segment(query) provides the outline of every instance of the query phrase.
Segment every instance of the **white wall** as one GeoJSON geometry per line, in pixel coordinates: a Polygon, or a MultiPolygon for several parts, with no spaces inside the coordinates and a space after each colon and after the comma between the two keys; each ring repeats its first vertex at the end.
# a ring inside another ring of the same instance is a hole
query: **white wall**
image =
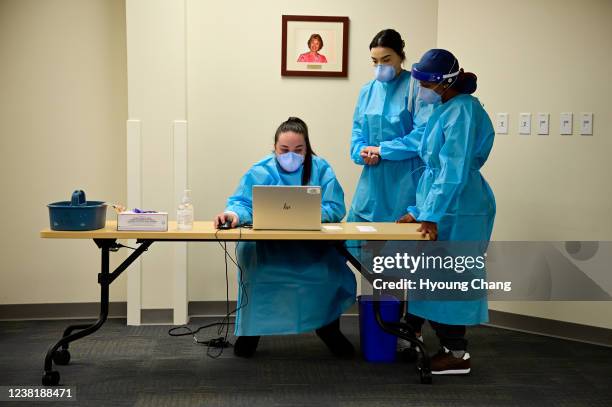
{"type": "MultiPolygon", "coordinates": [[[[612,3],[606,0],[514,2],[476,0],[427,2],[387,0],[375,5],[351,1],[282,1],[217,3],[191,0],[120,1],[8,0],[0,1],[0,107],[0,177],[5,198],[0,204],[6,215],[18,208],[21,216],[5,216],[6,231],[0,239],[3,262],[0,277],[0,304],[93,301],[97,299],[98,252],[92,242],[39,240],[37,232],[49,222],[45,203],[66,199],[74,188],[84,188],[91,199],[126,202],[126,172],[125,119],[141,119],[143,167],[142,205],[172,212],[175,205],[172,151],[172,120],[187,118],[189,134],[188,178],[194,193],[197,220],[208,220],[222,208],[245,169],[271,149],[274,128],[289,115],[298,115],[308,122],[316,151],[332,163],[350,201],[360,171],[348,158],[352,111],[360,86],[372,77],[367,44],[381,28],[393,27],[400,31],[407,42],[407,67],[433,46],[452,49],[466,68],[479,74],[478,95],[490,114],[501,111],[511,113],[510,135],[498,136],[484,173],[494,189],[498,203],[494,240],[609,240],[612,235],[610,165],[611,106],[606,99],[612,85],[606,78],[611,65],[612,3]],[[283,78],[279,75],[281,14],[342,15],[351,18],[348,79],[283,78]],[[563,111],[595,113],[595,136],[560,137],[558,133],[558,114],[563,111]],[[547,137],[517,135],[518,112],[550,112],[552,133],[547,137]],[[128,110],[126,72],[130,72],[128,110]]],[[[223,253],[213,243],[189,245],[189,300],[220,300],[224,298],[223,253]]],[[[172,272],[175,254],[170,243],[154,245],[143,259],[143,307],[172,308],[172,272]]],[[[497,303],[491,308],[612,328],[610,303],[497,303]]],[[[124,276],[111,289],[111,300],[125,300],[124,276]]]]}
{"type": "MultiPolygon", "coordinates": [[[[177,200],[174,194],[173,121],[186,119],[186,87],[185,2],[162,0],[127,0],[126,7],[128,66],[128,104],[129,120],[140,120],[141,142],[140,148],[141,168],[141,177],[134,181],[140,184],[141,196],[129,198],[140,203],[142,207],[169,212],[171,219],[175,219],[174,206],[177,200]]],[[[142,259],[142,285],[135,290],[142,293],[142,308],[173,308],[173,286],[174,248],[178,243],[154,243],[142,259]]],[[[138,300],[132,295],[129,300],[138,300]]]]}
{"type": "MultiPolygon", "coordinates": [[[[314,150],[331,163],[345,191],[348,209],[361,170],[348,159],[353,110],[360,87],[372,77],[369,43],[376,33],[385,28],[396,28],[406,41],[407,68],[426,50],[435,45],[437,2],[386,0],[378,2],[375,7],[366,2],[317,0],[288,2],[276,0],[261,2],[214,2],[187,1],[189,161],[189,178],[194,194],[197,219],[209,220],[223,209],[227,198],[235,189],[240,178],[251,165],[272,150],[274,133],[279,124],[290,116],[300,116],[308,125],[314,150]],[[280,76],[281,18],[285,14],[348,16],[350,20],[349,75],[346,79],[312,78],[285,78],[280,76]]],[[[189,299],[194,300],[220,300],[225,298],[223,252],[216,244],[191,244],[189,252],[189,299]]],[[[231,296],[235,294],[235,286],[231,286],[231,296]]]]}
{"type": "MultiPolygon", "coordinates": [[[[612,163],[609,157],[612,150],[612,106],[607,99],[612,92],[612,82],[608,79],[612,62],[612,24],[612,2],[605,0],[568,1],[546,0],[530,1],[440,0],[438,16],[438,46],[453,51],[464,68],[477,74],[479,87],[476,94],[492,117],[497,112],[508,112],[510,116],[510,134],[497,135],[493,151],[483,171],[495,193],[498,208],[493,235],[493,240],[541,240],[545,241],[612,240],[612,184],[609,179],[612,163]],[[592,137],[580,136],[577,117],[580,112],[594,112],[594,133],[592,137]],[[560,112],[574,112],[574,136],[559,136],[559,116],[560,112]],[[536,136],[534,122],[537,112],[550,112],[550,136],[536,136]],[[518,135],[519,112],[532,112],[532,136],[518,135]]],[[[612,328],[612,303],[549,302],[491,303],[491,308],[543,317],[612,328]]]]}
{"type": "MultiPolygon", "coordinates": [[[[39,230],[50,225],[46,203],[69,199],[73,189],[84,189],[89,200],[126,201],[126,180],[125,123],[127,107],[124,1],[84,0],[2,0],[0,6],[0,176],[2,195],[0,210],[3,214],[3,232],[0,237],[0,304],[71,302],[95,301],[100,296],[96,276],[99,271],[99,253],[92,241],[55,241],[38,238],[39,230]]],[[[121,276],[111,290],[111,301],[125,301],[125,277],[121,276]]]]}

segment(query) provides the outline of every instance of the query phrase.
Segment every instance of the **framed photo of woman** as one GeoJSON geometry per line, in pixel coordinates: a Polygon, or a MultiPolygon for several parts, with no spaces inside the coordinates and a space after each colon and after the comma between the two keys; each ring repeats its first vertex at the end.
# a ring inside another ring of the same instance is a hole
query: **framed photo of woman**
{"type": "Polygon", "coordinates": [[[348,43],[349,21],[348,17],[282,15],[282,43],[281,76],[310,76],[333,77],[348,77],[348,43]]]}

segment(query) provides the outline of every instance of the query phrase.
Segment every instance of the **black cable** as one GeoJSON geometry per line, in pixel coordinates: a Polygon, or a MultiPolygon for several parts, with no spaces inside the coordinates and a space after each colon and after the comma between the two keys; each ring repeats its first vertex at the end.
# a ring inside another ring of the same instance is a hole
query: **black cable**
{"type": "Polygon", "coordinates": [[[119,251],[121,248],[125,248],[130,249],[134,251],[138,249],[133,247],[132,247],[121,244],[121,243],[116,242],[110,247],[110,251],[115,252],[119,251]]]}
{"type": "MultiPolygon", "coordinates": [[[[217,358],[222,355],[224,348],[231,346],[231,343],[227,340],[229,333],[229,326],[236,323],[230,321],[230,317],[239,310],[245,307],[248,303],[248,296],[243,279],[243,271],[237,261],[237,250],[238,242],[235,246],[234,259],[227,249],[227,242],[220,240],[218,234],[220,230],[215,231],[215,238],[224,252],[225,273],[226,283],[226,314],[220,322],[216,322],[201,326],[194,331],[187,326],[172,327],[167,333],[171,336],[183,336],[192,335],[195,343],[207,346],[207,356],[213,358],[217,358]],[[244,295],[245,301],[240,301],[241,305],[230,311],[229,300],[228,257],[237,266],[239,273],[239,292],[244,295]],[[224,335],[218,337],[203,341],[198,340],[197,333],[203,329],[212,327],[219,326],[216,334],[221,335],[225,328],[224,335]],[[221,349],[215,354],[211,353],[211,349],[221,349]],[[185,332],[175,333],[179,328],[185,330],[185,332]]],[[[242,240],[242,226],[239,229],[239,240],[242,240]]]]}
{"type": "MultiPolygon", "coordinates": [[[[222,355],[224,347],[231,346],[227,339],[229,332],[230,321],[229,300],[229,280],[228,276],[227,249],[227,242],[223,240],[224,258],[225,269],[226,291],[226,315],[218,325],[217,335],[221,335],[225,328],[225,333],[221,336],[212,340],[214,345],[211,346],[210,341],[207,350],[207,355],[212,358],[217,358],[222,355]],[[221,349],[215,356],[211,352],[211,347],[221,349]],[[213,346],[215,345],[223,345],[221,346],[213,346]]],[[[218,240],[217,234],[216,232],[215,236],[218,240]]]]}
{"type": "MultiPolygon", "coordinates": [[[[243,277],[243,272],[237,260],[238,257],[237,252],[237,243],[235,246],[235,259],[231,256],[227,249],[227,242],[225,241],[222,243],[218,236],[219,230],[216,230],[215,237],[220,246],[224,251],[226,286],[226,314],[219,325],[218,334],[220,335],[225,327],[225,332],[224,336],[217,339],[229,345],[227,338],[229,333],[230,317],[239,310],[245,307],[248,303],[248,297],[242,277],[243,277]],[[227,261],[228,257],[236,266],[239,272],[239,280],[240,288],[239,292],[244,294],[246,298],[246,302],[241,302],[240,306],[231,311],[229,307],[229,288],[228,265],[227,261]]],[[[223,347],[218,354],[214,356],[207,352],[208,356],[215,358],[220,356],[223,351],[223,347]]],[[[242,229],[240,226],[239,231],[239,240],[242,240],[242,229]]]]}
{"type": "MultiPolygon", "coordinates": [[[[248,295],[246,291],[246,287],[243,280],[243,275],[244,273],[241,267],[237,261],[238,256],[237,252],[238,246],[238,241],[235,246],[234,258],[230,255],[226,248],[221,243],[218,237],[219,230],[215,233],[215,237],[223,250],[224,249],[225,254],[232,262],[237,268],[239,272],[239,285],[241,289],[240,292],[244,293],[245,301],[241,302],[241,305],[229,313],[230,315],[247,306],[248,304],[248,295]]],[[[243,227],[239,227],[239,241],[243,240],[242,239],[242,231],[243,227]]]]}
{"type": "Polygon", "coordinates": [[[205,344],[210,341],[199,341],[195,336],[200,330],[215,326],[220,324],[220,322],[214,322],[209,324],[198,327],[195,331],[188,326],[187,325],[175,327],[169,329],[168,334],[175,337],[191,335],[195,337],[194,338],[196,343],[205,344]],[[173,332],[178,330],[183,328],[186,332],[177,333],[173,332]]]}

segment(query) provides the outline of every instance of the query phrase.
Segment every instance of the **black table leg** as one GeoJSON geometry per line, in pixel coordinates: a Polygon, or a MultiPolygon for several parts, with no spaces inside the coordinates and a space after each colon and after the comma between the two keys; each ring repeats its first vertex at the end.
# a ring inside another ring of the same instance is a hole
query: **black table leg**
{"type": "Polygon", "coordinates": [[[94,239],[101,251],[101,270],[98,276],[98,282],[100,285],[100,312],[98,320],[90,324],[81,324],[71,325],[66,328],[61,339],[49,348],[45,357],[44,364],[44,372],[42,378],[42,384],[46,386],[59,385],[60,375],[58,371],[53,370],[53,362],[57,365],[67,365],[70,360],[69,343],[75,341],[91,334],[98,330],[105,322],[108,316],[109,302],[109,288],[112,282],[137,258],[152,244],[152,241],[144,241],[140,245],[126,260],[110,274],[110,252],[118,250],[122,245],[117,244],[115,239],[94,239]]]}
{"type": "Polygon", "coordinates": [[[418,358],[416,367],[421,383],[426,384],[432,384],[432,379],[430,363],[430,359],[428,355],[427,349],[423,343],[416,338],[416,334],[411,326],[405,323],[397,322],[389,322],[382,319],[380,303],[380,290],[374,290],[374,299],[373,304],[376,321],[383,331],[408,341],[412,347],[419,350],[417,356],[418,358]]]}
{"type": "MultiPolygon", "coordinates": [[[[406,340],[411,343],[412,347],[419,349],[420,353],[417,363],[417,372],[422,384],[432,384],[432,378],[430,364],[430,359],[428,355],[427,349],[423,343],[417,339],[414,331],[411,326],[405,323],[397,322],[389,322],[382,319],[380,303],[379,299],[380,295],[380,290],[374,290],[374,299],[373,304],[376,321],[383,331],[390,334],[406,340]]],[[[374,274],[357,259],[352,255],[343,242],[336,244],[336,248],[339,252],[344,257],[357,269],[368,282],[372,283],[374,274]]],[[[406,304],[403,300],[401,303],[406,304]]]]}

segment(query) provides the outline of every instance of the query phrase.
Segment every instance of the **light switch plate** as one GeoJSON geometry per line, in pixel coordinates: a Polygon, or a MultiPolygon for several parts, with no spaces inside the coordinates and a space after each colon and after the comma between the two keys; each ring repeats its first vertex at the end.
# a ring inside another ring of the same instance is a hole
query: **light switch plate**
{"type": "Polygon", "coordinates": [[[548,135],[549,133],[549,114],[547,113],[538,113],[537,116],[537,134],[540,135],[548,135]]]}
{"type": "Polygon", "coordinates": [[[497,113],[496,118],[495,129],[497,134],[508,134],[508,113],[497,113]]]}
{"type": "Polygon", "coordinates": [[[524,135],[530,135],[531,133],[531,113],[520,113],[519,118],[519,134],[524,135]]]}
{"type": "Polygon", "coordinates": [[[580,114],[581,119],[580,120],[580,134],[583,135],[592,135],[593,133],[593,113],[589,112],[584,112],[580,114]]]}
{"type": "Polygon", "coordinates": [[[572,129],[573,127],[573,113],[571,112],[565,112],[560,114],[560,134],[563,135],[572,135],[573,131],[572,129]]]}

